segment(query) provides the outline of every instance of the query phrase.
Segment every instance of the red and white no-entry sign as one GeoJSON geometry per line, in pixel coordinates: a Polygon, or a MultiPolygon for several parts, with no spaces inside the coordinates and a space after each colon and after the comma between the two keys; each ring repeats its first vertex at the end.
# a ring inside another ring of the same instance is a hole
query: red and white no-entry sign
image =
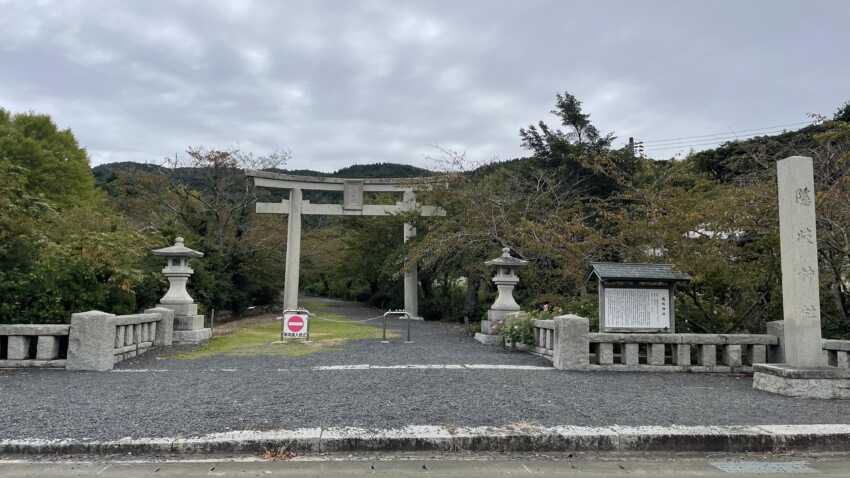
{"type": "Polygon", "coordinates": [[[284,313],[283,322],[283,337],[308,337],[309,319],[309,314],[299,311],[288,311],[284,313]]]}

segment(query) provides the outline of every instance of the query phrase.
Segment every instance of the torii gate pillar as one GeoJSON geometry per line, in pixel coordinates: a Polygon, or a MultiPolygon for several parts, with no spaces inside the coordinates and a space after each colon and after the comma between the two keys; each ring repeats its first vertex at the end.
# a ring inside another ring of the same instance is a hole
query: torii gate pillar
{"type": "Polygon", "coordinates": [[[298,303],[299,282],[300,270],[301,230],[302,189],[291,189],[290,192],[288,222],[287,239],[287,245],[285,269],[284,304],[284,309],[298,309],[298,303]]]}
{"type": "MultiPolygon", "coordinates": [[[[418,311],[418,270],[416,262],[409,262],[405,264],[404,275],[404,308],[410,318],[420,319],[418,311]]],[[[405,243],[416,236],[416,228],[408,223],[404,223],[403,239],[405,243]]],[[[415,204],[415,192],[408,190],[403,193],[403,202],[411,207],[415,204]]]]}

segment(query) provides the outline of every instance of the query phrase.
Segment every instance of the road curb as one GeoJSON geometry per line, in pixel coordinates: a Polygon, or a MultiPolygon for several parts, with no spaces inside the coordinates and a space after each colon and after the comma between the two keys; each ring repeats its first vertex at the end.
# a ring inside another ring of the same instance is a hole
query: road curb
{"type": "Polygon", "coordinates": [[[303,454],[334,452],[405,451],[447,451],[536,452],[574,451],[606,452],[719,452],[850,451],[850,425],[830,424],[824,425],[691,426],[637,426],[586,427],[566,426],[545,427],[539,426],[475,427],[413,426],[396,429],[371,430],[351,427],[309,428],[290,430],[226,432],[194,437],[123,439],[108,441],[47,439],[0,440],[0,454],[13,455],[77,454],[100,455],[122,454],[145,455],[175,454],[180,455],[203,454],[254,454],[283,449],[303,454]]]}

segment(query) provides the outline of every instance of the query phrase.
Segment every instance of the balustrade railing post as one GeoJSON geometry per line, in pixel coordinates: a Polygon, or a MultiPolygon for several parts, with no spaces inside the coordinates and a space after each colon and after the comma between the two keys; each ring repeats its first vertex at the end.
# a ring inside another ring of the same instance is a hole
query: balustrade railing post
{"type": "Polygon", "coordinates": [[[553,364],[556,369],[577,370],[586,369],[589,363],[589,323],[588,319],[573,315],[556,316],[554,320],[555,328],[554,337],[553,364]]]}

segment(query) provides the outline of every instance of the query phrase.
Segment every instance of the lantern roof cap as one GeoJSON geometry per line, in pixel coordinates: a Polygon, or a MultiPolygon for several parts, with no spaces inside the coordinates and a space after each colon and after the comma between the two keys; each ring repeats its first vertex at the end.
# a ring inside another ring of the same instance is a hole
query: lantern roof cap
{"type": "Polygon", "coordinates": [[[528,265],[528,261],[511,256],[511,249],[508,247],[504,247],[502,250],[502,255],[498,258],[486,261],[485,265],[489,266],[514,267],[520,267],[528,265]]]}
{"type": "Polygon", "coordinates": [[[176,257],[184,257],[199,258],[205,255],[201,252],[185,247],[183,237],[176,237],[174,245],[163,248],[153,250],[152,253],[157,256],[176,257]]]}

